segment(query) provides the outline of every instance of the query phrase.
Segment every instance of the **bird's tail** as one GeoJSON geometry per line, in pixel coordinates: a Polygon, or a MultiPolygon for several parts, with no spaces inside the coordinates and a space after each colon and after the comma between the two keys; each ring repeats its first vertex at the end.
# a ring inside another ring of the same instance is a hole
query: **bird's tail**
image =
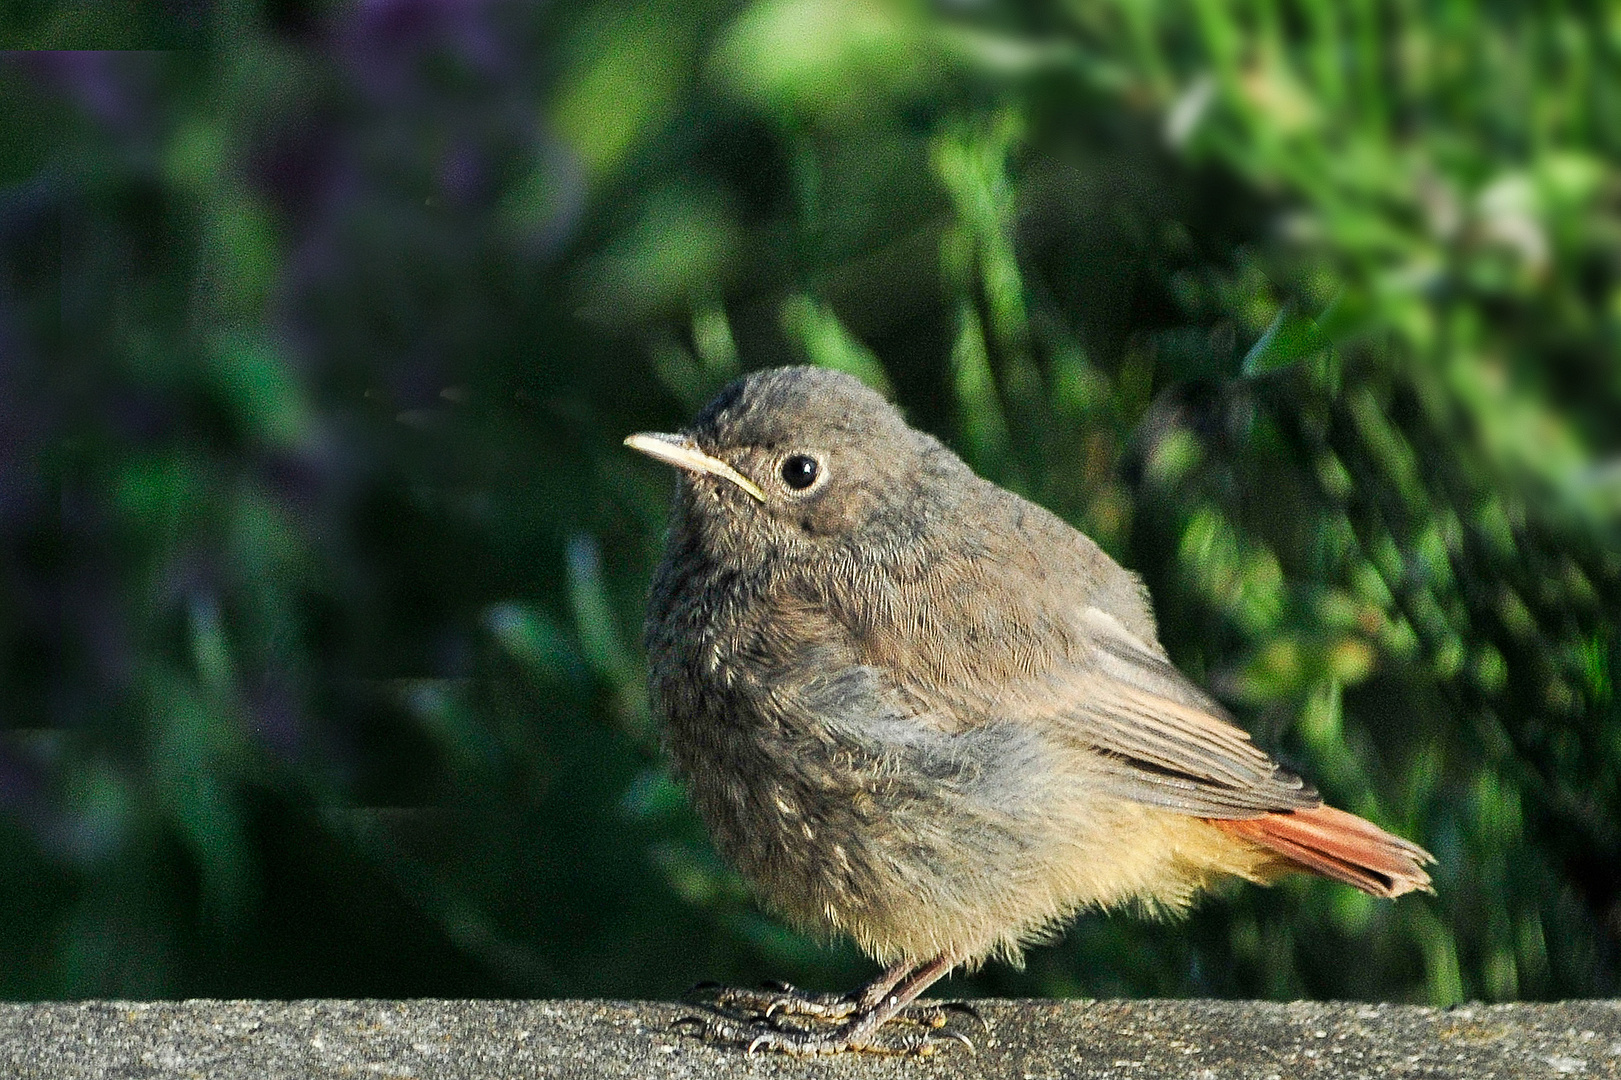
{"type": "Polygon", "coordinates": [[[1429,851],[1388,833],[1358,816],[1324,805],[1316,808],[1266,814],[1250,819],[1208,819],[1212,825],[1274,853],[1292,868],[1309,871],[1353,886],[1375,896],[1389,899],[1414,890],[1434,891],[1424,866],[1435,861],[1429,851]]]}

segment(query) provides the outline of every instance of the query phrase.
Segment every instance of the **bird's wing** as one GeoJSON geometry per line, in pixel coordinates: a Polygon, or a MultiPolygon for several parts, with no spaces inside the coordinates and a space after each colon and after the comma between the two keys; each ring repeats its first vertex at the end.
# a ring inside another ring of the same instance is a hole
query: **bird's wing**
{"type": "Polygon", "coordinates": [[[1233,723],[1223,708],[1180,673],[1156,646],[1142,640],[1111,615],[1092,606],[1081,613],[1089,646],[1082,655],[1055,668],[1021,691],[1015,708],[1056,736],[1078,742],[1097,752],[1097,774],[1104,791],[1129,799],[1207,818],[1244,818],[1270,812],[1319,806],[1318,794],[1252,744],[1249,735],[1233,723]]]}
{"type": "Polygon", "coordinates": [[[1195,816],[1238,819],[1321,804],[1316,793],[1258,749],[1219,705],[1180,673],[1157,646],[1097,606],[1081,606],[1074,639],[1087,643],[1048,660],[1044,673],[1011,678],[986,696],[984,680],[974,681],[971,693],[921,679],[912,664],[863,663],[856,649],[844,645],[840,627],[814,611],[796,610],[794,619],[773,621],[771,708],[793,719],[791,727],[821,734],[870,758],[909,762],[911,772],[944,777],[959,769],[981,768],[1010,751],[1003,739],[1019,743],[1017,754],[1033,753],[1037,744],[1077,746],[1092,784],[1102,793],[1195,816]]]}

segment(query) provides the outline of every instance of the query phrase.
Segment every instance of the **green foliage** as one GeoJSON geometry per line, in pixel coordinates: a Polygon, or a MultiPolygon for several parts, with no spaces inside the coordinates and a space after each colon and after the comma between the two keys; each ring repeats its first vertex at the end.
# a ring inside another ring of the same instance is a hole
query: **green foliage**
{"type": "MultiPolygon", "coordinates": [[[[659,758],[637,640],[643,594],[660,546],[670,478],[618,446],[631,430],[674,430],[739,370],[794,361],[836,366],[881,387],[990,477],[1062,513],[1149,580],[1171,653],[1329,797],[1435,850],[1437,895],[1386,904],[1317,880],[1232,890],[1175,926],[1091,914],[1019,972],[991,969],[968,992],[1320,996],[1438,1001],[1615,994],[1621,976],[1621,423],[1621,22],[1602,5],[1117,0],[1075,5],[959,4],[949,17],[879,0],[473,6],[401,0],[358,7],[230,6],[182,17],[122,9],[101,43],[173,52],[9,55],[0,67],[0,996],[670,994],[701,978],[846,985],[867,970],[848,945],[822,949],[773,923],[714,855],[659,758]]],[[[68,9],[27,3],[0,23],[20,45],[99,43],[68,9]]]]}

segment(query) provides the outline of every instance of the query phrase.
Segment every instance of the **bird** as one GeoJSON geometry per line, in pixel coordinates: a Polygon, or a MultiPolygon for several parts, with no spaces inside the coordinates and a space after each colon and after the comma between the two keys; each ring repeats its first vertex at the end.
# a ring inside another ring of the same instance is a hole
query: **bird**
{"type": "MultiPolygon", "coordinates": [[[[1265,885],[1290,870],[1322,875],[1382,898],[1431,888],[1428,851],[1324,802],[1315,790],[1255,745],[1219,702],[1178,670],[1161,644],[1145,584],[1059,516],[985,479],[860,380],[829,368],[787,367],[753,372],[726,386],[681,433],[634,433],[624,444],[678,470],[664,556],[652,578],[644,630],[651,704],[675,770],[717,848],[766,905],[798,928],[824,938],[847,936],[884,970],[850,995],[809,994],[783,984],[771,991],[722,991],[725,1008],[697,1021],[714,1040],[796,1055],[922,1047],[928,1038],[889,1039],[935,980],[994,958],[1017,963],[1025,947],[1050,939],[1081,911],[1131,908],[1154,916],[1182,912],[1206,888],[1232,876],[1265,885]]],[[[923,1028],[940,1025],[938,1010],[925,1011],[923,1028]]]]}

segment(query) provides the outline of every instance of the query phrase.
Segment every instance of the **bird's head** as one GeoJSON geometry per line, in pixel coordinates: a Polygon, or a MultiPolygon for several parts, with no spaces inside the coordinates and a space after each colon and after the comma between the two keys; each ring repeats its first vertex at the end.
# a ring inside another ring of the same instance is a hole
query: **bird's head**
{"type": "Polygon", "coordinates": [[[880,559],[885,551],[922,542],[942,510],[943,476],[966,468],[934,439],[909,427],[895,407],[853,377],[827,368],[791,367],[755,372],[728,386],[679,434],[636,433],[625,440],[628,446],[679,468],[682,479],[674,528],[694,530],[708,557],[743,567],[772,557],[812,563],[858,551],[880,559]]]}

